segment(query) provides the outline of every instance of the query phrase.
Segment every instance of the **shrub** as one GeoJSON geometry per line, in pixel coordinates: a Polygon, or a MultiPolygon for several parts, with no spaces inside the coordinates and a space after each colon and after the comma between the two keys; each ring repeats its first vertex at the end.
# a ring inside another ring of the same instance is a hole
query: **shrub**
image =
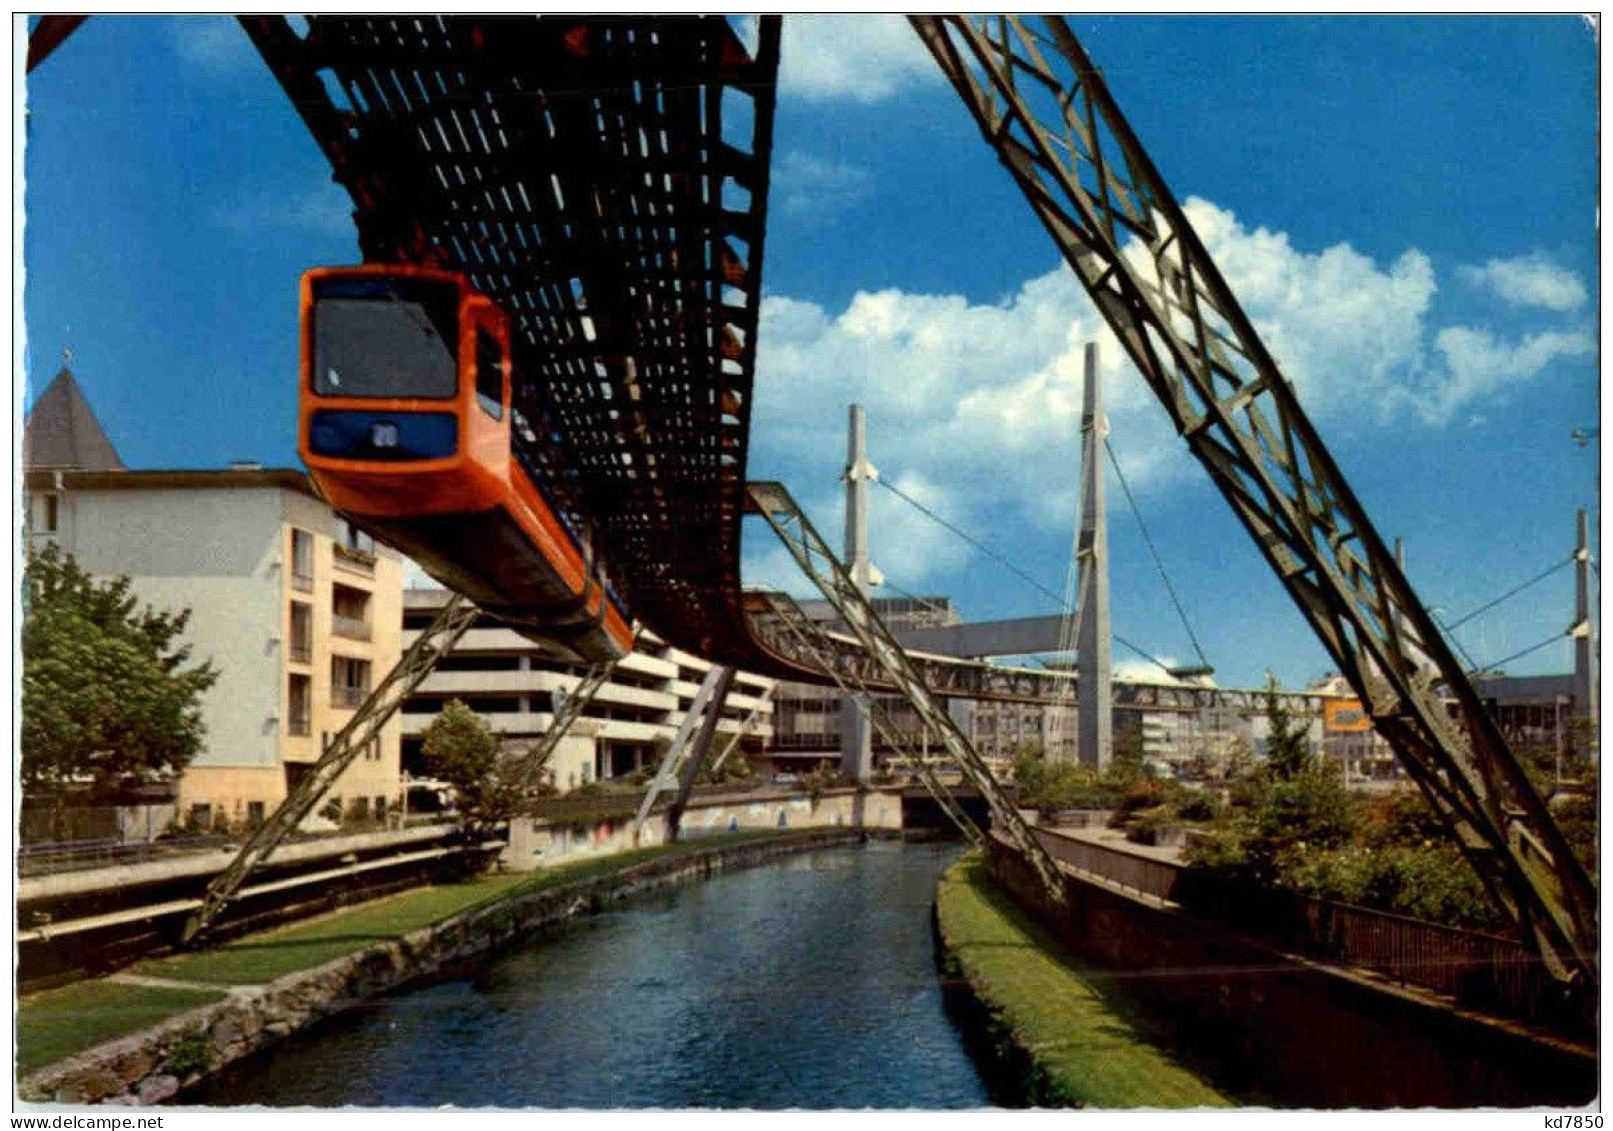
{"type": "Polygon", "coordinates": [[[164,1063],[167,1072],[183,1082],[189,1077],[202,1074],[210,1070],[212,1059],[212,1047],[206,1031],[199,1026],[192,1026],[180,1034],[169,1050],[164,1063]]]}
{"type": "Polygon", "coordinates": [[[1174,806],[1177,816],[1184,821],[1202,822],[1213,821],[1218,817],[1222,809],[1219,799],[1208,790],[1198,789],[1186,789],[1181,791],[1174,806]]]}
{"type": "Polygon", "coordinates": [[[1119,797],[1118,808],[1124,813],[1132,813],[1141,810],[1155,808],[1167,802],[1170,791],[1166,783],[1156,779],[1142,779],[1126,787],[1119,797]]]}
{"type": "Polygon", "coordinates": [[[1497,928],[1503,924],[1475,872],[1456,848],[1442,843],[1431,846],[1353,847],[1315,851],[1293,851],[1284,855],[1276,878],[1278,886],[1314,897],[1375,908],[1420,919],[1471,928],[1497,928]]]}

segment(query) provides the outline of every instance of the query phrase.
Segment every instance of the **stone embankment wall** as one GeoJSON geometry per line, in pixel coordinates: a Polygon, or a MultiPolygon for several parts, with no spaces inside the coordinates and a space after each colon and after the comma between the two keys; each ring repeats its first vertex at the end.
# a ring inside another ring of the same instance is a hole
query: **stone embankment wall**
{"type": "Polygon", "coordinates": [[[1218,1082],[1231,1093],[1269,1097],[1273,1105],[1323,1108],[1580,1106],[1596,1097],[1596,1052],[1519,1026],[1448,1006],[1435,998],[1281,952],[1211,922],[1073,876],[1067,878],[1068,907],[1052,907],[1026,862],[997,845],[991,855],[994,876],[1083,959],[1124,978],[1125,993],[1158,1017],[1171,1019],[1180,1045],[1215,1062],[1218,1082]]]}
{"type": "MultiPolygon", "coordinates": [[[[855,826],[870,830],[898,830],[902,828],[902,795],[846,788],[826,791],[815,800],[806,794],[714,797],[692,801],[681,819],[681,839],[688,840],[718,833],[772,829],[825,828],[855,826]]],[[[572,824],[528,818],[511,821],[509,843],[500,860],[503,868],[522,871],[589,856],[610,854],[635,847],[632,818],[626,817],[572,824]]],[[[649,846],[664,843],[667,823],[658,812],[647,818],[637,845],[649,846]]]]}
{"type": "Polygon", "coordinates": [[[274,1043],[321,1019],[459,961],[476,958],[544,926],[558,923],[627,897],[810,849],[854,843],[862,831],[848,827],[805,831],[791,836],[724,846],[717,843],[689,854],[643,862],[612,873],[513,897],[488,907],[471,910],[405,936],[268,984],[234,991],[226,1000],[174,1017],[155,1027],[100,1046],[39,1071],[18,1082],[18,1097],[30,1102],[154,1104],[168,1100],[217,1069],[274,1043]]]}

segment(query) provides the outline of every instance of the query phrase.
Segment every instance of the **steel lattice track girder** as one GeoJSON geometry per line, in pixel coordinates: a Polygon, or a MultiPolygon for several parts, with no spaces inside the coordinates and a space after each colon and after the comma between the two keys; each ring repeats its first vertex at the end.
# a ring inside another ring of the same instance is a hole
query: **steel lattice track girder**
{"type": "Polygon", "coordinates": [[[1061,18],[922,17],[912,23],[1201,464],[1206,468],[1415,780],[1449,824],[1484,882],[1560,976],[1597,975],[1596,891],[1363,509],[1183,212],[1111,97],[1101,75],[1061,18]],[[1435,692],[1441,682],[1455,699],[1456,721],[1435,692]]]}
{"type": "MultiPolygon", "coordinates": [[[[303,37],[282,17],[241,18],[351,195],[366,257],[456,266],[506,306],[524,332],[515,396],[521,457],[576,531],[599,530],[613,575],[632,610],[669,642],[718,662],[781,678],[833,682],[800,656],[757,640],[739,609],[739,545],[777,44],[777,21],[763,19],[755,61],[745,61],[721,20],[313,16],[303,37]],[[749,151],[722,140],[722,108],[730,89],[754,102],[749,151]],[[718,188],[725,176],[751,192],[748,208],[726,207],[718,188]],[[664,40],[653,52],[633,53],[627,40],[664,40]],[[643,128],[657,144],[626,145],[643,128]],[[598,107],[594,120],[579,121],[581,103],[598,107]],[[611,207],[577,209],[597,197],[611,207]]],[[[979,697],[1045,701],[1035,677],[924,663],[930,686],[979,697]]]]}
{"type": "Polygon", "coordinates": [[[754,58],[722,17],[309,16],[305,35],[279,16],[241,19],[353,198],[362,251],[369,260],[428,263],[463,271],[516,321],[518,454],[576,528],[598,533],[614,580],[633,612],[667,640],[702,655],[754,656],[739,609],[739,546],[778,54],[778,16],[760,19],[754,58]]]}
{"type": "Polygon", "coordinates": [[[777,483],[750,483],[746,489],[751,507],[764,518],[794,559],[884,671],[884,677],[916,711],[922,724],[936,734],[967,777],[986,800],[1000,832],[1024,855],[1038,875],[1049,898],[1062,904],[1067,898],[1058,868],[1029,828],[989,768],[936,697],[927,688],[902,649],[831,550],[782,485],[777,483]]]}

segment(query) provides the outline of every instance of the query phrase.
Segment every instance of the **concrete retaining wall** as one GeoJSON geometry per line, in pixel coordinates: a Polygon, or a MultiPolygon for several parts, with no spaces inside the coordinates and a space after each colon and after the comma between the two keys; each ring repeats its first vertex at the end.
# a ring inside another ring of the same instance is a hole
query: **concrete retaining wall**
{"type": "MultiPolygon", "coordinates": [[[[681,820],[681,838],[687,840],[727,832],[774,829],[857,827],[872,830],[899,830],[902,826],[902,799],[899,793],[863,792],[845,789],[828,791],[815,801],[807,794],[715,798],[691,802],[681,820]]],[[[502,866],[513,871],[529,870],[583,857],[610,854],[634,847],[631,817],[571,824],[526,818],[511,821],[509,843],[501,859],[502,866]]],[[[645,846],[664,843],[666,832],[665,818],[657,812],[646,820],[639,843],[645,846]]]]}
{"type": "Polygon", "coordinates": [[[1595,1052],[1509,1024],[1445,1006],[1436,1000],[1280,952],[1210,922],[1069,876],[1067,908],[1054,908],[1026,863],[997,844],[992,853],[993,874],[1083,959],[1123,977],[1123,991],[1158,1017],[1171,1019],[1181,1047],[1214,1067],[1211,1077],[1227,1092],[1268,1098],[1274,1105],[1321,1108],[1578,1106],[1593,1100],[1597,1087],[1595,1052]]]}
{"type": "Polygon", "coordinates": [[[149,1029],[107,1043],[32,1074],[18,1083],[18,1097],[30,1102],[154,1104],[171,1098],[217,1069],[274,1043],[321,1019],[462,960],[476,958],[544,926],[561,922],[630,896],[806,850],[856,842],[863,834],[850,827],[809,831],[776,840],[704,847],[689,855],[643,862],[613,873],[510,898],[488,907],[471,910],[405,936],[263,986],[238,989],[228,999],[175,1017],[149,1029]]]}

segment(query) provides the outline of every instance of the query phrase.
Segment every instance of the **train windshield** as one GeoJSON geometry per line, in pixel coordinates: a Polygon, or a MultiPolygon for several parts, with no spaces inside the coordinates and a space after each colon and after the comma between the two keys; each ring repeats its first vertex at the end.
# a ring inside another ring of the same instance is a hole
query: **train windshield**
{"type": "Polygon", "coordinates": [[[357,277],[322,280],[315,284],[313,384],[315,394],[329,396],[388,398],[452,398],[457,390],[458,289],[451,283],[423,279],[357,277]]]}

